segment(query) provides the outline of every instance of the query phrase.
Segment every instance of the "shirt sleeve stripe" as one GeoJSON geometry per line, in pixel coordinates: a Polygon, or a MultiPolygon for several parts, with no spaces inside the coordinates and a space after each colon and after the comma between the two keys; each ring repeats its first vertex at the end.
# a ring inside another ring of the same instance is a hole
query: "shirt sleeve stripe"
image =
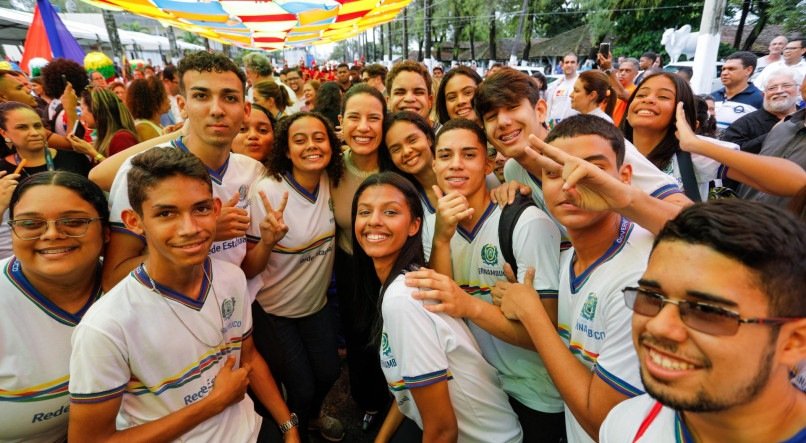
{"type": "Polygon", "coordinates": [[[448,380],[450,376],[447,369],[437,371],[413,377],[403,377],[403,381],[408,389],[423,387],[431,385],[439,382],[448,380]]]}
{"type": "Polygon", "coordinates": [[[558,297],[558,290],[554,289],[541,289],[536,291],[541,299],[557,299],[558,297]]]}
{"type": "Polygon", "coordinates": [[[118,387],[105,391],[93,393],[79,394],[70,392],[70,399],[71,403],[86,404],[99,403],[107,401],[121,396],[126,386],[125,384],[118,387]]]}
{"type": "Polygon", "coordinates": [[[675,184],[667,184],[656,190],[650,194],[653,197],[661,200],[678,193],[682,193],[682,190],[675,184]]]}
{"type": "Polygon", "coordinates": [[[633,386],[600,366],[597,363],[594,367],[594,373],[600,377],[607,384],[620,393],[628,397],[633,397],[644,394],[642,390],[633,386]]]}

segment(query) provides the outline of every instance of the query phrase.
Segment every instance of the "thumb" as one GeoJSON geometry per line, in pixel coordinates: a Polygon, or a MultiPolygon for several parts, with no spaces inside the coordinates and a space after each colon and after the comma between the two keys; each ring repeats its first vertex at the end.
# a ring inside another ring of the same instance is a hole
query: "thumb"
{"type": "Polygon", "coordinates": [[[441,199],[445,195],[439,187],[440,186],[434,185],[433,184],[432,188],[436,195],[438,199],[441,199]]]}
{"type": "Polygon", "coordinates": [[[226,207],[233,207],[238,203],[240,196],[238,192],[237,192],[223,205],[226,207]]]}
{"type": "Polygon", "coordinates": [[[223,371],[231,371],[234,366],[235,362],[235,358],[231,356],[227,358],[227,359],[222,370],[223,371]]]}
{"type": "Polygon", "coordinates": [[[533,282],[534,282],[535,274],[536,272],[534,267],[528,267],[524,275],[524,279],[523,284],[524,284],[530,287],[534,287],[533,282]]]}
{"type": "Polygon", "coordinates": [[[513,269],[509,263],[505,263],[504,266],[504,274],[507,280],[511,283],[517,283],[517,277],[514,273],[513,269]]]}

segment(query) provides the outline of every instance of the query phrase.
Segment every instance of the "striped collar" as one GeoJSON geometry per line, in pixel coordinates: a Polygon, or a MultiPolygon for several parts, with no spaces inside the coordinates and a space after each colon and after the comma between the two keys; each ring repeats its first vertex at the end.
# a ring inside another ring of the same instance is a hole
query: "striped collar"
{"type": "Polygon", "coordinates": [[[426,209],[430,214],[435,214],[436,210],[431,203],[425,190],[418,184],[415,186],[418,192],[419,197],[422,203],[426,209]]]}
{"type": "Polygon", "coordinates": [[[634,227],[633,223],[624,217],[621,217],[617,236],[613,242],[603,255],[596,260],[593,264],[586,269],[578,276],[575,275],[574,266],[576,259],[576,252],[574,252],[569,264],[569,280],[572,294],[576,294],[586,282],[592,273],[601,265],[605,263],[617,255],[625,246],[628,238],[634,227]]]}
{"type": "MultiPolygon", "coordinates": [[[[225,162],[220,168],[216,169],[211,169],[205,163],[205,168],[206,168],[213,182],[220,185],[223,181],[223,179],[227,171],[231,155],[228,154],[225,162]]],[[[178,137],[170,142],[172,146],[183,150],[194,155],[184,143],[182,137],[178,137]]]]}
{"type": "MultiPolygon", "coordinates": [[[[311,203],[316,203],[318,197],[319,187],[319,182],[312,193],[309,192],[301,185],[295,180],[291,172],[285,172],[283,175],[284,180],[298,193],[307,200],[311,203]]],[[[324,171],[321,173],[325,173],[324,171]]],[[[320,181],[321,184],[321,178],[320,181]]]]}
{"type": "Polygon", "coordinates": [[[71,313],[62,309],[35,288],[23,273],[21,264],[16,257],[12,257],[8,262],[4,272],[12,284],[28,299],[49,316],[60,323],[70,326],[76,326],[92,304],[101,297],[103,293],[100,283],[100,262],[96,268],[96,281],[94,285],[90,296],[84,306],[75,313],[71,313]]]}
{"type": "Polygon", "coordinates": [[[474,226],[471,232],[469,232],[460,225],[457,226],[457,231],[463,238],[469,242],[472,242],[486,221],[494,211],[497,205],[491,201],[485,211],[477,222],[474,226]]]}
{"type": "Polygon", "coordinates": [[[166,298],[174,301],[197,311],[201,310],[210,291],[212,281],[213,277],[212,272],[212,265],[209,256],[203,264],[204,274],[203,272],[202,282],[199,293],[196,297],[190,297],[172,289],[152,279],[148,274],[143,264],[140,264],[131,274],[138,282],[147,288],[156,292],[166,298]]]}

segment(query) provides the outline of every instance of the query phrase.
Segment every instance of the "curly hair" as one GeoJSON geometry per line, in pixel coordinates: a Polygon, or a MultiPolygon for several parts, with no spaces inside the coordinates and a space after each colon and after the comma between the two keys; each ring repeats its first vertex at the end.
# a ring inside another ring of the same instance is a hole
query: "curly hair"
{"type": "Polygon", "coordinates": [[[189,54],[180,60],[177,69],[177,73],[179,80],[180,95],[185,96],[184,74],[188,71],[209,72],[223,73],[228,72],[234,73],[240,81],[242,86],[242,93],[245,94],[246,84],[246,77],[244,73],[231,59],[221,52],[217,52],[197,51],[189,54]]]}
{"type": "Polygon", "coordinates": [[[150,77],[145,79],[137,79],[132,81],[129,85],[126,92],[126,105],[135,119],[144,119],[149,120],[159,113],[164,103],[168,100],[165,88],[161,82],[155,77],[150,77]]]}
{"type": "Polygon", "coordinates": [[[84,90],[90,82],[84,67],[72,60],[61,58],[56,58],[41,69],[41,74],[44,90],[48,97],[57,98],[61,97],[66,86],[66,81],[71,83],[75,91],[79,92],[84,90]]]}
{"type": "Polygon", "coordinates": [[[289,151],[289,132],[291,125],[299,119],[308,117],[318,119],[325,126],[331,151],[331,158],[326,168],[332,186],[337,186],[341,178],[343,171],[342,157],[340,151],[341,144],[332,126],[324,115],[314,112],[299,112],[280,119],[275,130],[275,140],[274,147],[265,161],[265,165],[267,169],[267,175],[280,179],[283,174],[292,172],[293,165],[288,155],[289,151]]]}

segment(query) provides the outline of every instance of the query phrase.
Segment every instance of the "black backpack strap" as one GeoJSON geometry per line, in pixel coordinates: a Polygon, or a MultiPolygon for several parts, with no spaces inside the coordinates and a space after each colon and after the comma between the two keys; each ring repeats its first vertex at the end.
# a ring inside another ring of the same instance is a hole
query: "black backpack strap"
{"type": "Polygon", "coordinates": [[[518,193],[514,202],[504,207],[499,220],[498,231],[499,242],[502,254],[505,262],[510,264],[514,274],[517,277],[518,270],[513,248],[513,233],[518,220],[525,209],[531,206],[536,206],[533,200],[530,196],[524,196],[518,193]]]}
{"type": "Polygon", "coordinates": [[[686,196],[694,202],[701,202],[703,199],[699,192],[690,152],[679,150],[675,153],[683,184],[683,190],[686,196]]]}

